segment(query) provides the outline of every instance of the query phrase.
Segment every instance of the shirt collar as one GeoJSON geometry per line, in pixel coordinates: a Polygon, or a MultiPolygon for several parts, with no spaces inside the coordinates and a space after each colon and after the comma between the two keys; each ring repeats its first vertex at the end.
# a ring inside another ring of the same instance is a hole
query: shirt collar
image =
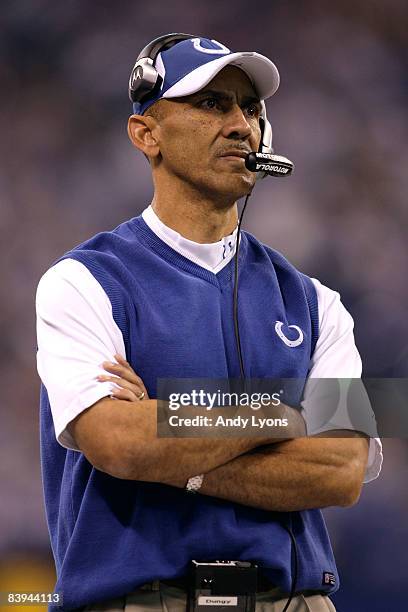
{"type": "Polygon", "coordinates": [[[164,224],[155,213],[150,204],[142,213],[142,218],[152,231],[164,242],[174,250],[196,264],[215,273],[221,270],[233,257],[235,253],[237,231],[237,227],[233,233],[223,238],[218,242],[205,244],[197,243],[186,238],[164,224]]]}

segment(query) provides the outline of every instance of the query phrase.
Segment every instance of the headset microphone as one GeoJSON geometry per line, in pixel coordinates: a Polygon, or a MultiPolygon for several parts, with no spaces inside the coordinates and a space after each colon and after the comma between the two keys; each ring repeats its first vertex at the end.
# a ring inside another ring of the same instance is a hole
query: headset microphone
{"type": "Polygon", "coordinates": [[[270,153],[250,152],[245,159],[245,165],[247,169],[253,172],[262,172],[268,175],[278,177],[282,177],[290,175],[294,169],[294,163],[287,158],[282,156],[270,153]]]}

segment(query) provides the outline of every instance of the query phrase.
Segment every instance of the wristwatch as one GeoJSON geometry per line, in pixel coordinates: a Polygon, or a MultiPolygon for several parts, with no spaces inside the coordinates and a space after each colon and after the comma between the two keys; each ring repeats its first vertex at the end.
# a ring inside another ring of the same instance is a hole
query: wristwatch
{"type": "Polygon", "coordinates": [[[197,493],[201,487],[203,482],[204,476],[204,474],[201,474],[190,478],[187,482],[185,489],[188,492],[193,493],[197,493]]]}

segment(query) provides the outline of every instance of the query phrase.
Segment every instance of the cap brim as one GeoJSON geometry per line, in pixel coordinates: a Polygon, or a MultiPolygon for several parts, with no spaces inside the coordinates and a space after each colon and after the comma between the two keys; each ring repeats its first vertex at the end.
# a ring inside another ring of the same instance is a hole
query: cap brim
{"type": "Polygon", "coordinates": [[[280,78],[278,70],[274,63],[266,57],[255,52],[236,52],[206,63],[188,74],[171,87],[163,94],[162,98],[171,98],[185,96],[195,93],[205,87],[226,65],[233,65],[242,69],[248,76],[252,82],[257,94],[261,100],[267,99],[275,93],[279,86],[280,78]]]}

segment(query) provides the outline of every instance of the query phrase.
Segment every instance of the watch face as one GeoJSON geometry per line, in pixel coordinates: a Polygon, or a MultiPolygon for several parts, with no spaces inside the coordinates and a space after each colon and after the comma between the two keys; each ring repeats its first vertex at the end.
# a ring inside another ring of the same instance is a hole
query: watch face
{"type": "Polygon", "coordinates": [[[200,488],[202,484],[204,476],[205,475],[199,475],[193,477],[189,479],[186,486],[186,490],[193,493],[197,492],[200,488]]]}

